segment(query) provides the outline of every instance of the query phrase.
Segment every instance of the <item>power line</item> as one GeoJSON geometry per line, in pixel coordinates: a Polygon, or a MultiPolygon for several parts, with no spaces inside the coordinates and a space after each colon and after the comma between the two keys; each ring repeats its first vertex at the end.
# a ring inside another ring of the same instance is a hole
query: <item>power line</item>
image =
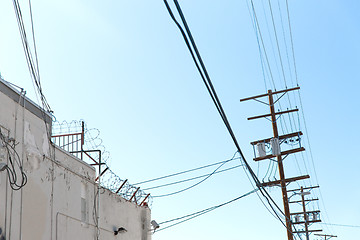
{"type": "Polygon", "coordinates": [[[255,21],[255,17],[254,14],[252,14],[250,10],[249,1],[246,1],[248,10],[251,17],[253,27],[256,37],[258,47],[259,55],[260,58],[262,71],[265,88],[265,90],[266,92],[268,88],[267,87],[265,72],[266,70],[266,74],[267,74],[265,62],[264,63],[262,51],[260,46],[259,37],[258,31],[256,30],[257,26],[255,21]]]}
{"type": "MultiPolygon", "coordinates": [[[[297,86],[299,85],[298,80],[298,75],[296,63],[296,59],[295,54],[293,37],[291,25],[290,14],[288,0],[286,0],[286,7],[288,23],[289,28],[289,32],[291,44],[291,46],[293,61],[295,76],[295,78],[297,86]]],[[[300,103],[301,111],[303,118],[304,125],[306,136],[307,134],[307,139],[310,156],[311,161],[314,172],[316,182],[319,183],[315,166],[312,150],[311,146],[307,127],[302,100],[300,91],[298,91],[298,95],[300,103]]],[[[329,220],[329,218],[324,201],[320,187],[318,190],[320,195],[322,206],[323,204],[325,214],[328,220],[329,220]]],[[[305,164],[305,160],[304,158],[304,162],[305,164]]]]}
{"type": "MultiPolygon", "coordinates": [[[[296,65],[294,48],[292,32],[290,20],[290,15],[289,10],[288,1],[286,0],[286,7],[288,24],[290,36],[292,53],[293,63],[297,86],[299,85],[298,82],[298,77],[296,65]]],[[[313,167],[316,181],[318,182],[315,166],[309,139],[309,135],[308,133],[306,124],[304,111],[302,103],[301,94],[302,93],[298,92],[300,103],[305,129],[306,134],[307,136],[307,140],[309,147],[310,154],[312,166],[313,167]]],[[[271,8],[271,4],[269,0],[268,0],[272,18],[274,30],[276,36],[276,32],[273,13],[271,8]]],[[[303,153],[301,153],[301,157],[302,157],[304,164],[306,170],[307,168],[307,164],[303,153]]],[[[321,197],[321,201],[325,209],[324,199],[321,194],[321,190],[319,188],[319,192],[321,197]]],[[[286,47],[286,43],[285,32],[283,28],[284,39],[285,45],[286,47]]],[[[291,127],[292,129],[292,120],[289,115],[289,119],[291,127]]],[[[298,163],[296,155],[295,156],[296,162],[300,171],[301,171],[299,166],[298,163]]],[[[279,8],[279,12],[281,16],[281,14],[281,10],[280,5],[278,0],[279,8]]],[[[278,47],[279,57],[281,58],[279,47],[279,44],[278,47]]],[[[290,97],[288,96],[289,103],[291,108],[291,106],[290,97]]],[[[283,74],[285,84],[286,86],[286,82],[285,77],[283,74]]],[[[296,98],[294,93],[295,104],[296,102],[296,98]]],[[[284,122],[286,129],[287,127],[286,122],[284,122]]],[[[291,69],[289,65],[290,73],[291,76],[291,69]]],[[[326,209],[323,210],[325,210],[325,214],[328,215],[326,211],[326,209]]],[[[311,183],[311,179],[309,179],[310,185],[311,183]]],[[[294,122],[296,122],[294,118],[294,115],[293,118],[294,122]]],[[[299,130],[300,128],[300,121],[299,123],[299,130]]],[[[283,125],[280,126],[283,128],[283,125]]],[[[282,21],[282,17],[281,17],[281,21],[282,21]]],[[[287,46],[286,49],[287,51],[287,46]]]]}
{"type": "MultiPolygon", "coordinates": [[[[29,0],[29,4],[31,21],[31,27],[33,35],[33,43],[35,54],[36,61],[34,62],[33,56],[32,56],[27,36],[23,19],[20,5],[18,1],[19,0],[13,0],[13,4],[20,34],[25,55],[30,74],[32,78],[38,93],[40,97],[40,99],[44,109],[45,109],[49,112],[52,112],[50,106],[47,101],[43,93],[43,91],[41,85],[39,72],[37,52],[36,49],[36,45],[34,33],[34,27],[32,13],[31,4],[30,0],[29,0]]],[[[45,119],[45,114],[44,117],[45,119]]]]}
{"type": "MultiPolygon", "coordinates": [[[[274,89],[276,90],[276,85],[272,74],[271,67],[267,53],[265,44],[262,35],[260,24],[258,20],[258,19],[253,1],[251,0],[251,4],[252,14],[251,13],[249,8],[250,15],[254,15],[253,16],[254,20],[254,25],[255,25],[254,29],[257,39],[259,34],[261,41],[263,50],[266,58],[266,62],[270,73],[271,80],[273,84],[274,89]]],[[[282,118],[279,118],[281,127],[283,134],[288,133],[289,131],[288,127],[285,121],[286,120],[282,121],[282,118]],[[285,126],[285,131],[284,129],[285,126]]],[[[261,48],[258,40],[258,45],[260,53],[261,53],[261,48]]],[[[278,103],[281,111],[282,107],[280,102],[279,101],[278,103]]],[[[291,120],[289,117],[291,128],[292,129],[293,129],[291,120]]],[[[297,162],[297,158],[295,154],[295,158],[297,162]]],[[[291,104],[289,99],[290,106],[291,108],[291,104]]],[[[265,87],[266,85],[266,80],[265,82],[265,87]]],[[[264,8],[264,12],[265,14],[265,10],[264,8]]],[[[273,15],[271,11],[272,17],[273,15]]],[[[263,59],[260,60],[263,61],[263,59]]],[[[301,172],[300,169],[299,172],[301,172]]],[[[284,77],[285,79],[285,74],[284,77]]]]}
{"type": "Polygon", "coordinates": [[[290,20],[290,16],[288,4],[288,0],[286,0],[286,6],[288,19],[289,31],[290,35],[291,45],[293,60],[295,75],[296,83],[298,87],[298,77],[296,64],[294,47],[293,40],[291,24],[290,20]]]}
{"type": "MultiPolygon", "coordinates": [[[[287,85],[285,73],[282,59],[281,54],[278,37],[277,34],[274,18],[272,7],[270,0],[268,0],[268,2],[270,10],[272,22],[274,32],[276,41],[279,58],[279,59],[281,66],[284,83],[285,84],[285,88],[287,88],[287,85]]],[[[288,115],[289,119],[290,126],[292,131],[294,131],[292,124],[292,121],[290,115],[288,115]]],[[[288,99],[290,107],[291,109],[292,107],[290,99],[289,94],[287,94],[288,99]]],[[[295,122],[294,116],[292,114],[293,120],[295,122]]],[[[281,10],[279,7],[279,9],[281,15],[281,10]]],[[[286,42],[285,40],[285,44],[286,46],[286,42]]]]}
{"type": "MultiPolygon", "coordinates": [[[[198,182],[190,186],[180,190],[166,194],[158,195],[152,197],[154,198],[165,197],[174,195],[180,193],[181,193],[190,189],[191,189],[196,186],[202,183],[215,174],[217,171],[219,169],[225,164],[231,160],[229,160],[224,162],[219,166],[212,172],[210,174],[206,175],[206,177],[198,182]]],[[[236,152],[233,157],[234,158],[237,152],[236,152]]]]}
{"type": "MultiPolygon", "coordinates": [[[[275,55],[275,51],[273,42],[271,32],[270,34],[270,29],[265,8],[264,2],[265,1],[261,0],[262,7],[264,15],[264,18],[266,23],[266,27],[270,42],[272,52],[271,50],[271,52],[274,57],[274,59],[276,59],[275,55]]],[[[278,63],[279,62],[275,61],[275,65],[276,67],[277,73],[279,76],[280,79],[280,73],[278,63]]],[[[276,89],[274,85],[275,91],[276,89]]]]}
{"type": "Polygon", "coordinates": [[[171,174],[165,176],[159,177],[144,181],[136,183],[133,185],[138,185],[146,183],[163,179],[179,175],[202,169],[217,165],[224,163],[225,163],[239,159],[239,157],[235,158],[233,156],[233,158],[226,160],[225,160],[211,164],[210,164],[203,166],[187,170],[171,174]]]}
{"type": "Polygon", "coordinates": [[[350,225],[340,224],[326,223],[322,223],[324,222],[318,224],[327,225],[334,226],[343,227],[358,228],[360,228],[360,225],[350,225]]]}
{"type": "MultiPolygon", "coordinates": [[[[253,1],[251,1],[252,13],[249,14],[254,16],[253,17],[254,25],[258,27],[254,29],[256,36],[260,35],[263,49],[264,52],[266,57],[267,57],[265,44],[264,43],[262,36],[260,24],[257,17],[255,7],[253,1]]],[[[287,125],[285,119],[281,118],[279,120],[282,132],[285,134],[289,132],[289,130],[287,125]]],[[[291,119],[289,114],[289,119],[291,131],[294,132],[293,124],[293,120],[295,123],[294,115],[292,119],[291,119]]],[[[301,170],[299,165],[298,162],[297,156],[295,154],[295,158],[298,168],[300,174],[301,170]]],[[[271,67],[268,58],[267,59],[267,64],[269,69],[271,74],[271,67]]],[[[271,76],[271,79],[273,83],[274,88],[276,89],[276,86],[273,78],[271,76]]],[[[291,108],[292,108],[290,99],[288,94],[288,99],[290,107],[291,108]]],[[[274,26],[275,25],[274,21],[274,17],[272,13],[273,25],[274,26]]],[[[280,102],[278,102],[281,111],[282,107],[280,102]]],[[[286,42],[286,38],[284,36],[285,46],[287,46],[286,42]]],[[[281,9],[279,4],[279,11],[281,16],[281,9]]],[[[262,50],[261,51],[260,45],[259,48],[260,54],[262,50]]],[[[266,80],[265,82],[265,87],[266,85],[266,80]]],[[[284,34],[284,30],[283,28],[283,32],[284,34]]],[[[278,41],[277,44],[279,46],[278,41]]],[[[263,59],[260,60],[263,61],[263,59]]],[[[250,13],[250,8],[249,11],[250,13]]],[[[259,45],[259,41],[258,44],[259,45]]]]}
{"type": "MultiPolygon", "coordinates": [[[[273,75],[271,69],[268,56],[266,50],[264,43],[263,37],[262,34],[258,20],[254,6],[253,1],[251,0],[252,10],[253,10],[253,14],[255,21],[255,25],[258,30],[260,38],[264,53],[266,61],[268,68],[270,74],[271,80],[273,84],[274,89],[276,90],[276,88],[273,75]]],[[[260,46],[259,47],[260,49],[260,46]]]]}
{"type": "MultiPolygon", "coordinates": [[[[144,190],[144,191],[159,188],[169,186],[182,183],[193,180],[205,177],[209,175],[210,174],[205,174],[207,175],[203,175],[190,178],[182,180],[169,183],[165,184],[159,185],[152,187],[141,189],[144,190]]],[[[224,169],[224,170],[219,171],[215,171],[213,174],[213,175],[224,172],[235,169],[239,167],[241,167],[241,165],[236,165],[236,166],[224,169]]]]}
{"type": "MultiPolygon", "coordinates": [[[[276,85],[274,81],[274,79],[272,75],[271,68],[266,52],[266,46],[265,46],[261,31],[260,24],[256,15],[255,7],[253,1],[251,0],[252,11],[253,13],[255,23],[253,24],[258,27],[255,30],[254,28],[256,36],[258,36],[258,31],[260,36],[263,50],[265,55],[267,64],[271,77],[274,89],[276,90],[276,85]]],[[[273,29],[274,30],[276,39],[278,54],[280,60],[283,77],[285,85],[286,87],[286,78],[285,76],[283,64],[281,56],[279,43],[277,35],[276,30],[273,12],[271,6],[272,5],[269,5],[271,14],[273,29]]],[[[267,25],[268,25],[268,23],[265,10],[264,3],[263,6],[266,21],[267,25]]],[[[293,131],[292,120],[290,119],[290,126],[292,131],[293,131]]],[[[286,123],[285,122],[286,133],[289,133],[288,128],[286,123]]],[[[281,124],[282,131],[285,135],[283,124],[281,124]]],[[[289,102],[290,108],[292,108],[290,100],[288,95],[289,102]]],[[[276,59],[277,59],[275,55],[274,54],[275,63],[277,63],[276,59]]],[[[272,39],[269,31],[269,36],[270,40],[272,39]]],[[[280,109],[282,108],[280,102],[279,103],[280,109]]],[[[273,49],[273,46],[272,41],[271,41],[271,45],[273,49]]],[[[286,40],[284,37],[285,44],[286,46],[286,40]]],[[[281,11],[280,7],[278,11],[281,11]]],[[[265,82],[265,87],[266,85],[266,80],[265,82]]],[[[295,121],[294,118],[293,116],[293,120],[295,121]]],[[[268,30],[269,30],[269,26],[268,26],[268,30]]],[[[259,51],[261,52],[260,48],[259,51]]]]}
{"type": "Polygon", "coordinates": [[[247,193],[233,199],[224,203],[218,205],[190,214],[180,217],[169,220],[159,223],[161,226],[161,224],[165,224],[167,223],[181,220],[181,221],[161,229],[157,230],[156,232],[164,230],[179,224],[200,216],[207,213],[224,206],[236,201],[242,198],[250,195],[253,193],[257,192],[259,189],[255,189],[247,193]],[[184,218],[186,219],[184,220],[181,219],[185,219],[184,218]]]}
{"type": "MultiPolygon", "coordinates": [[[[277,43],[279,56],[281,64],[282,64],[280,49],[278,40],[276,32],[275,23],[270,1],[268,1],[269,3],[270,10],[275,34],[277,43]]],[[[256,13],[255,12],[255,8],[252,0],[251,2],[254,15],[254,20],[257,21],[256,13]]],[[[291,124],[291,129],[293,129],[292,123],[292,119],[295,123],[296,122],[293,115],[291,120],[290,116],[289,115],[290,126],[291,124]]],[[[285,33],[284,27],[283,26],[284,42],[287,50],[287,46],[286,42],[285,33]]],[[[298,163],[297,157],[295,154],[295,159],[300,173],[302,172],[298,163]]],[[[286,88],[286,82],[283,65],[281,65],[282,67],[285,86],[286,88]]],[[[257,22],[256,22],[255,26],[256,24],[258,27],[260,37],[261,36],[261,32],[259,23],[257,22]]],[[[287,57],[289,65],[290,75],[291,77],[291,70],[289,60],[289,56],[287,57]]],[[[280,120],[283,133],[285,132],[283,126],[283,121],[281,121],[280,120]]],[[[289,105],[290,103],[290,108],[292,108],[290,98],[288,94],[289,105]]],[[[281,14],[281,10],[280,5],[278,0],[278,2],[280,16],[281,14]]],[[[265,44],[263,44],[263,49],[266,54],[265,44]]],[[[258,34],[255,30],[256,36],[258,39],[258,34]]],[[[287,130],[287,125],[284,121],[285,127],[287,130]]],[[[282,17],[281,15],[281,21],[283,27],[282,17]]],[[[275,90],[276,89],[274,81],[273,80],[274,86],[275,90]]],[[[269,68],[270,69],[271,69],[270,64],[268,64],[269,68]]],[[[299,124],[299,131],[300,129],[300,122],[299,124]]],[[[296,103],[296,99],[294,94],[295,101],[296,103]]],[[[279,105],[281,109],[280,101],[279,105]]],[[[287,55],[288,56],[288,52],[286,51],[287,55]]],[[[266,80],[265,82],[265,87],[266,85],[266,80]]],[[[258,40],[258,44],[259,46],[259,42],[258,40]]],[[[261,51],[260,47],[259,50],[261,51]]],[[[304,162],[305,164],[305,159],[304,162]]],[[[306,168],[306,163],[305,166],[306,168]]]]}
{"type": "Polygon", "coordinates": [[[272,21],[272,23],[274,31],[277,47],[278,52],[279,56],[280,63],[282,71],[284,81],[285,85],[285,88],[287,88],[287,85],[285,75],[282,59],[280,51],[279,42],[278,40],[277,33],[275,25],[273,13],[270,0],[268,0],[270,10],[272,21]]]}
{"type": "Polygon", "coordinates": [[[203,73],[195,56],[194,52],[191,47],[190,43],[183,29],[179,23],[176,19],[167,1],[168,0],[164,0],[164,2],[170,16],[174,22],[177,26],[181,33],[188,49],[190,53],[198,71],[209,93],[218,111],[221,116],[224,122],[225,121],[222,115],[218,105],[216,102],[215,97],[211,92],[210,87],[206,80],[204,74],[206,73],[203,73]]]}
{"type": "Polygon", "coordinates": [[[282,30],[284,43],[285,47],[286,56],[289,69],[289,73],[292,86],[293,85],[293,79],[292,74],[290,61],[289,56],[288,45],[286,39],[285,31],[284,27],[283,16],[281,9],[280,1],[278,0],[278,8],[281,22],[281,26],[282,30]]]}
{"type": "MultiPolygon", "coordinates": [[[[225,125],[245,165],[255,183],[257,187],[265,198],[273,211],[281,223],[286,227],[284,223],[278,215],[275,210],[273,205],[284,215],[282,211],[266,190],[261,184],[259,180],[247,162],[244,156],[238,143],[234,133],[223,109],[220,101],[217,95],[213,85],[201,57],[186,21],[179,4],[177,0],[174,0],[175,5],[180,16],[185,29],[192,46],[191,48],[187,39],[187,37],[182,28],[175,18],[166,0],[163,0],[171,17],[181,32],[196,65],[205,85],[225,125]],[[196,61],[198,60],[202,68],[201,70],[196,61]],[[195,58],[192,49],[195,51],[197,58],[195,58]],[[205,74],[206,80],[204,77],[205,74]]],[[[292,231],[289,228],[288,231],[292,231]]]]}
{"type": "MultiPolygon", "coordinates": [[[[39,68],[38,59],[36,43],[35,39],[35,35],[33,19],[32,9],[31,4],[31,0],[28,1],[29,5],[29,9],[31,24],[32,36],[33,40],[33,44],[35,57],[36,65],[37,75],[39,83],[40,83],[40,75],[39,68]]],[[[40,84],[38,85],[42,86],[40,84]]]]}

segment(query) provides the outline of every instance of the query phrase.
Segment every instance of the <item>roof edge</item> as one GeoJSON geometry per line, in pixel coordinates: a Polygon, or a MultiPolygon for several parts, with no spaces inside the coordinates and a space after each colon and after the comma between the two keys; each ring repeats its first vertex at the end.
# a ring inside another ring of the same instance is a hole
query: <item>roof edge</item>
{"type": "MultiPolygon", "coordinates": [[[[25,101],[21,101],[20,104],[23,108],[25,104],[25,108],[39,118],[45,120],[45,122],[51,125],[52,123],[52,116],[41,107],[35,103],[30,99],[28,97],[24,96],[25,101]]],[[[0,91],[17,103],[19,103],[19,101],[21,93],[10,84],[12,83],[5,81],[0,75],[0,91]]]]}

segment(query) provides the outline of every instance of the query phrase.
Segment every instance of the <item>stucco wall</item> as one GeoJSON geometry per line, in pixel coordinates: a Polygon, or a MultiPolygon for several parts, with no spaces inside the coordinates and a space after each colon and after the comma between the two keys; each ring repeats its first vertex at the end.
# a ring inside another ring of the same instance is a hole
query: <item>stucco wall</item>
{"type": "MultiPolygon", "coordinates": [[[[15,149],[19,155],[28,179],[27,184],[20,190],[14,191],[10,188],[6,171],[0,172],[0,239],[46,240],[93,239],[101,239],[150,240],[150,210],[145,207],[140,207],[105,189],[99,188],[94,181],[96,173],[94,168],[59,148],[50,144],[47,135],[50,125],[46,126],[43,120],[0,91],[0,125],[2,134],[15,139],[16,145],[15,149]],[[120,227],[124,228],[128,231],[114,236],[114,230],[120,227]],[[96,223],[97,216],[100,220],[97,228],[96,223]]],[[[0,162],[8,162],[7,158],[2,158],[0,162]]]]}

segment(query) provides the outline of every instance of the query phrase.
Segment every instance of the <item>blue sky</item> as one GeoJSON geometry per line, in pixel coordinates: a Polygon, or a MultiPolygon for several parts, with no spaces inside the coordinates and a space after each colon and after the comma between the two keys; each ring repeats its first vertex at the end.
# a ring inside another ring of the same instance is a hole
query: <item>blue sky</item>
{"type": "MultiPolygon", "coordinates": [[[[44,92],[58,120],[74,120],[85,119],[88,125],[99,129],[106,148],[111,153],[111,168],[121,177],[133,183],[231,158],[235,148],[202,82],[179,32],[170,18],[162,1],[67,1],[51,1],[37,0],[32,3],[41,78],[44,92]]],[[[357,137],[360,132],[359,122],[360,118],[358,97],[360,52],[358,24],[360,19],[358,1],[301,1],[289,0],[291,22],[298,76],[308,133],[310,141],[315,167],[314,171],[308,147],[305,159],[313,184],[319,183],[321,188],[320,208],[324,222],[349,225],[360,225],[357,185],[359,164],[357,137]]],[[[180,1],[194,37],[244,154],[254,170],[267,171],[267,163],[259,165],[252,161],[253,151],[249,142],[271,136],[270,124],[265,120],[246,121],[247,117],[266,113],[267,108],[256,102],[240,103],[238,99],[264,93],[265,89],[257,42],[247,1],[199,1],[180,1]]],[[[154,234],[153,240],[178,239],[274,239],[285,238],[285,230],[277,220],[269,214],[255,194],[193,220],[154,234]]],[[[238,168],[212,177],[195,188],[174,196],[154,199],[151,217],[159,222],[191,213],[230,200],[253,189],[242,168],[238,168]]],[[[25,88],[29,98],[36,99],[25,59],[11,1],[0,1],[0,72],[5,79],[25,88]]],[[[265,35],[272,30],[267,10],[263,10],[262,5],[267,6],[267,1],[254,1],[275,76],[281,75],[276,64],[276,45],[265,35]]],[[[338,235],[338,239],[349,239],[359,234],[359,228],[317,225],[329,233],[338,235]]],[[[27,1],[20,1],[29,36],[31,36],[27,1]]],[[[295,159],[287,159],[286,166],[289,176],[296,174],[295,159]]],[[[156,190],[151,195],[167,193],[189,186],[185,185],[156,190]]],[[[279,201],[279,189],[268,190],[279,201]]],[[[275,79],[278,88],[284,87],[280,76],[275,79]]],[[[279,1],[272,0],[275,14],[279,1]]],[[[280,27],[279,15],[275,15],[275,23],[280,27]]],[[[281,43],[280,48],[283,54],[285,47],[281,43]]],[[[284,7],[284,1],[280,0],[280,6],[284,7]]],[[[305,132],[303,122],[300,129],[305,132]]],[[[277,34],[282,37],[280,28],[277,34]]],[[[282,14],[287,16],[284,8],[282,14]]]]}

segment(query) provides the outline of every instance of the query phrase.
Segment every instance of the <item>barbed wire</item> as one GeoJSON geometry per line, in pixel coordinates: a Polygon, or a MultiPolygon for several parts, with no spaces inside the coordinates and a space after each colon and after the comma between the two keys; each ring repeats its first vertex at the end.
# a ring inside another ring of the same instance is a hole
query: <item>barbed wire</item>
{"type": "Polygon", "coordinates": [[[98,152],[92,152],[88,150],[99,150],[101,153],[101,163],[103,164],[101,167],[102,172],[97,174],[100,181],[101,187],[105,188],[119,195],[125,199],[134,202],[139,205],[144,204],[150,207],[152,204],[152,197],[139,188],[133,185],[126,179],[121,178],[110,169],[109,165],[111,156],[109,151],[107,151],[100,136],[100,130],[96,128],[88,128],[86,124],[83,120],[74,120],[70,122],[64,121],[61,122],[57,121],[53,121],[52,133],[53,139],[58,138],[65,138],[72,134],[79,135],[84,134],[83,145],[81,149],[81,138],[63,139],[60,141],[52,141],[61,148],[71,153],[76,157],[80,158],[82,149],[83,151],[83,160],[93,165],[95,161],[99,163],[100,161],[98,152]]]}

